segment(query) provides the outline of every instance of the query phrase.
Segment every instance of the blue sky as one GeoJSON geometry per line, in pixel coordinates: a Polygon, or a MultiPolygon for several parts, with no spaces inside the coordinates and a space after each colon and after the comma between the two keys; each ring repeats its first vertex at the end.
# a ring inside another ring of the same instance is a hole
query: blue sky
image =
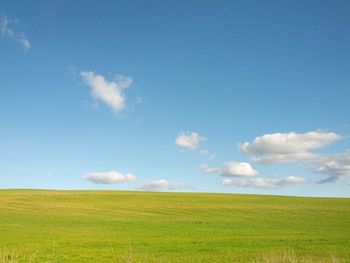
{"type": "Polygon", "coordinates": [[[141,189],[145,190],[254,193],[318,196],[350,196],[350,105],[350,5],[349,1],[87,1],[0,1],[0,124],[0,188],[103,189],[141,189]]]}

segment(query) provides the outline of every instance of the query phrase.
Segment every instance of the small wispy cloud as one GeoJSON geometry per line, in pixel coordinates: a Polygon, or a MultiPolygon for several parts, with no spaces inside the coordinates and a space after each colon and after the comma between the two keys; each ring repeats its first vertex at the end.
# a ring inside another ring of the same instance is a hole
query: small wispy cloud
{"type": "Polygon", "coordinates": [[[171,183],[168,181],[164,179],[160,179],[158,180],[152,181],[145,183],[140,187],[139,186],[138,190],[149,191],[155,191],[174,190],[179,190],[188,188],[188,186],[184,184],[180,183],[171,183]]]}
{"type": "Polygon", "coordinates": [[[136,180],[136,178],[133,174],[129,173],[123,173],[115,171],[110,171],[108,172],[94,172],[83,175],[82,178],[96,184],[115,184],[128,182],[136,180]]]}
{"type": "Polygon", "coordinates": [[[208,160],[213,160],[216,156],[216,154],[212,153],[209,149],[205,148],[202,147],[202,142],[206,141],[209,139],[208,138],[198,134],[197,132],[180,132],[176,138],[175,140],[175,144],[179,149],[181,152],[190,151],[194,151],[198,153],[200,155],[204,157],[208,160]]]}
{"type": "Polygon", "coordinates": [[[18,39],[18,40],[22,45],[25,51],[28,51],[31,47],[31,43],[27,37],[23,34],[21,34],[18,39]]]}
{"type": "Polygon", "coordinates": [[[26,51],[30,50],[32,46],[30,41],[26,35],[22,32],[18,32],[16,29],[18,23],[17,20],[13,20],[7,17],[8,16],[2,16],[4,17],[0,17],[0,30],[1,36],[17,42],[22,45],[25,51],[26,51]]]}
{"type": "Polygon", "coordinates": [[[175,141],[175,143],[180,149],[185,150],[197,150],[201,142],[207,140],[207,138],[202,136],[195,132],[181,132],[177,137],[175,141]]]}
{"type": "Polygon", "coordinates": [[[80,74],[85,84],[91,88],[91,94],[94,99],[101,101],[111,108],[115,112],[120,112],[124,110],[126,98],[123,90],[130,87],[133,81],[131,77],[120,75],[116,75],[115,80],[111,81],[106,80],[104,76],[95,73],[91,71],[82,71],[80,74]]]}

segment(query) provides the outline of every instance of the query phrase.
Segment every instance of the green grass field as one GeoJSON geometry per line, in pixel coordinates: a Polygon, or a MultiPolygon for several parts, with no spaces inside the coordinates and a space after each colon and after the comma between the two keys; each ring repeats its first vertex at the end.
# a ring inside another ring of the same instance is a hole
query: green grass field
{"type": "Polygon", "coordinates": [[[350,262],[350,199],[285,197],[275,196],[181,193],[158,193],[115,191],[59,191],[37,190],[0,190],[0,262],[192,262],[284,262],[281,257],[290,257],[299,262],[350,262]],[[276,259],[268,261],[268,257],[276,259]]]}

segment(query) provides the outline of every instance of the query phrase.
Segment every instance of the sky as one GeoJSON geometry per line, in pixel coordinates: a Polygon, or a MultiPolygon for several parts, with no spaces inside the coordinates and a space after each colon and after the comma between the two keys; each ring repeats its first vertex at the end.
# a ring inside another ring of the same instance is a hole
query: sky
{"type": "Polygon", "coordinates": [[[237,193],[311,196],[350,197],[350,2],[346,0],[249,1],[174,1],[170,0],[128,1],[30,1],[0,0],[0,188],[90,189],[237,193]]]}

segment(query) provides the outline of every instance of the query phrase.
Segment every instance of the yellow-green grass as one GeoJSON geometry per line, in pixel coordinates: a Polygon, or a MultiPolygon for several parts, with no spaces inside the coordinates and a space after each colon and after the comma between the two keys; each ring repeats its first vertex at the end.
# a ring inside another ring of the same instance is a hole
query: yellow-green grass
{"type": "Polygon", "coordinates": [[[291,251],[294,262],[350,262],[350,199],[340,198],[314,198],[250,195],[183,193],[156,193],[124,191],[61,191],[39,190],[0,190],[0,263],[9,262],[182,262],[220,263],[229,262],[290,262],[279,260],[287,251],[291,251]]]}

